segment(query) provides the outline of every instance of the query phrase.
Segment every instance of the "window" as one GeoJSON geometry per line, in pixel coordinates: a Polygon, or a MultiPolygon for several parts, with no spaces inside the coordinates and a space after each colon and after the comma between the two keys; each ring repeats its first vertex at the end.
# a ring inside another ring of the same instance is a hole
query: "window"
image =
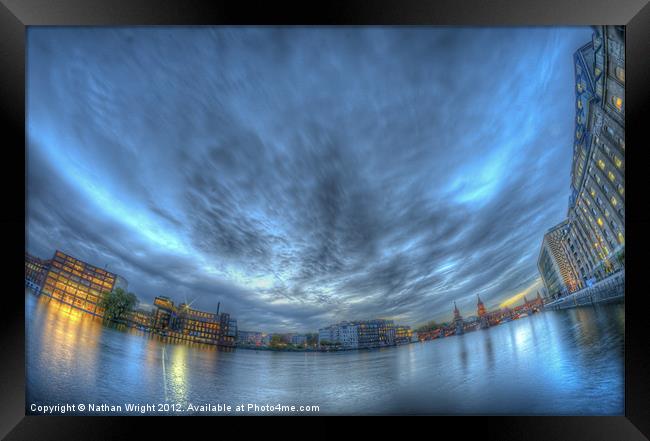
{"type": "Polygon", "coordinates": [[[604,223],[602,219],[603,218],[598,217],[597,222],[600,227],[603,227],[604,223]]]}
{"type": "Polygon", "coordinates": [[[623,236],[622,232],[618,232],[617,239],[618,237],[618,242],[621,244],[625,243],[624,242],[624,234],[623,236]]]}
{"type": "Polygon", "coordinates": [[[612,96],[611,99],[612,103],[617,110],[617,111],[621,112],[622,111],[623,101],[621,97],[616,96],[612,96]]]}
{"type": "Polygon", "coordinates": [[[625,82],[625,70],[619,66],[616,66],[615,71],[616,78],[623,83],[625,82]]]}
{"type": "Polygon", "coordinates": [[[610,171],[608,171],[608,177],[610,181],[614,182],[615,180],[615,175],[610,171]]]}
{"type": "Polygon", "coordinates": [[[622,161],[619,157],[615,155],[614,158],[614,160],[616,167],[620,169],[622,165],[622,161]]]}
{"type": "Polygon", "coordinates": [[[618,191],[621,196],[624,196],[624,188],[623,186],[619,184],[618,187],[618,191]]]}
{"type": "Polygon", "coordinates": [[[615,206],[617,206],[618,202],[616,198],[613,195],[610,200],[612,205],[615,206]]]}

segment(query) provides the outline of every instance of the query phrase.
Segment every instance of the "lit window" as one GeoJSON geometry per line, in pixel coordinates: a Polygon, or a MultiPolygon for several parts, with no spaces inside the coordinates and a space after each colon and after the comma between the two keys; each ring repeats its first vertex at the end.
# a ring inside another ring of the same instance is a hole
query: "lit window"
{"type": "Polygon", "coordinates": [[[621,244],[625,243],[624,242],[624,234],[623,236],[622,232],[618,232],[617,238],[618,236],[618,242],[621,244]]]}
{"type": "Polygon", "coordinates": [[[617,156],[614,157],[615,164],[619,169],[622,165],[622,160],[617,156]]]}
{"type": "Polygon", "coordinates": [[[613,206],[616,206],[618,203],[617,199],[613,196],[612,196],[610,200],[613,206]]]}
{"type": "Polygon", "coordinates": [[[623,101],[621,97],[616,96],[612,96],[611,99],[612,103],[619,112],[622,111],[623,101]]]}
{"type": "Polygon", "coordinates": [[[598,225],[601,227],[603,227],[604,224],[602,218],[599,217],[597,220],[598,225]]]}
{"type": "Polygon", "coordinates": [[[594,72],[596,77],[598,77],[602,71],[601,70],[600,68],[596,67],[595,66],[594,72]]]}
{"type": "Polygon", "coordinates": [[[604,170],[605,164],[603,160],[601,159],[599,159],[597,163],[599,168],[602,170],[604,170]]]}
{"type": "Polygon", "coordinates": [[[621,185],[618,186],[618,191],[621,196],[625,195],[624,194],[624,187],[621,185]]]}
{"type": "Polygon", "coordinates": [[[617,78],[622,82],[624,83],[625,81],[625,70],[619,66],[618,65],[615,69],[615,73],[617,78]]]}
{"type": "Polygon", "coordinates": [[[580,109],[582,109],[582,103],[579,99],[577,102],[577,107],[580,109]]]}
{"type": "Polygon", "coordinates": [[[610,170],[608,173],[608,178],[611,179],[609,180],[613,182],[615,181],[615,177],[613,173],[610,170]]]}

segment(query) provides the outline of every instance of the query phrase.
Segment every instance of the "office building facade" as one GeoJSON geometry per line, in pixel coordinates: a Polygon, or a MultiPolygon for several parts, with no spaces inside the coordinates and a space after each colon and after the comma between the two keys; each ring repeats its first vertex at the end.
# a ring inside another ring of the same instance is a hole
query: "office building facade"
{"type": "MultiPolygon", "coordinates": [[[[563,232],[562,244],[578,280],[578,288],[588,286],[624,268],[625,230],[625,30],[623,26],[596,26],[591,41],[576,51],[574,55],[576,105],[575,131],[571,177],[571,193],[568,210],[567,225],[563,232]]],[[[554,296],[558,291],[560,276],[549,286],[545,279],[552,280],[551,254],[542,250],[540,254],[540,270],[548,296],[554,296]]],[[[565,280],[566,290],[571,291],[565,280]]]]}
{"type": "Polygon", "coordinates": [[[126,280],[118,275],[75,258],[57,250],[51,260],[40,293],[91,314],[102,317],[104,312],[99,303],[103,296],[109,293],[115,288],[120,287],[124,289],[128,286],[126,280]]]}

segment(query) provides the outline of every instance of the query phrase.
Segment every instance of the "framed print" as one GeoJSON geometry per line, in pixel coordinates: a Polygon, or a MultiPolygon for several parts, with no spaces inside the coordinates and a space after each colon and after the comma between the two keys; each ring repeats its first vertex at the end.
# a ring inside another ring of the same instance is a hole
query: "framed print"
{"type": "MultiPolygon", "coordinates": [[[[4,327],[2,434],[8,439],[129,438],[134,426],[184,416],[180,423],[215,424],[197,416],[426,417],[466,435],[502,439],[648,439],[647,344],[641,278],[649,219],[643,212],[643,123],[647,107],[649,7],[642,1],[631,1],[544,5],[533,2],[381,2],[368,6],[355,1],[317,7],[318,12],[276,5],[215,3],[191,10],[171,1],[148,13],[148,2],[119,4],[5,2],[3,13],[3,107],[13,135],[5,226],[16,230],[7,246],[7,279],[18,283],[19,259],[24,258],[23,288],[11,286],[4,327]]],[[[327,420],[311,418],[314,427],[332,426],[327,420]]]]}

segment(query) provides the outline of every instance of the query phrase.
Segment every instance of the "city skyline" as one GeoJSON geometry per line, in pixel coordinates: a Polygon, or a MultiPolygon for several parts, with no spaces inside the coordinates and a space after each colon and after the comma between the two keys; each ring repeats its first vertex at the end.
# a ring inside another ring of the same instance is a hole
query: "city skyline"
{"type": "Polygon", "coordinates": [[[542,235],[566,216],[575,120],[573,52],[591,38],[592,28],[457,29],[418,28],[286,29],[120,29],[28,30],[27,244],[29,252],[45,258],[57,247],[124,276],[143,304],[160,295],[193,298],[200,309],[213,310],[219,301],[238,319],[240,328],[275,332],[312,330],[343,319],[386,317],[412,325],[435,319],[447,322],[454,299],[461,310],[475,309],[477,293],[489,309],[541,286],[536,262],[542,235]]]}

